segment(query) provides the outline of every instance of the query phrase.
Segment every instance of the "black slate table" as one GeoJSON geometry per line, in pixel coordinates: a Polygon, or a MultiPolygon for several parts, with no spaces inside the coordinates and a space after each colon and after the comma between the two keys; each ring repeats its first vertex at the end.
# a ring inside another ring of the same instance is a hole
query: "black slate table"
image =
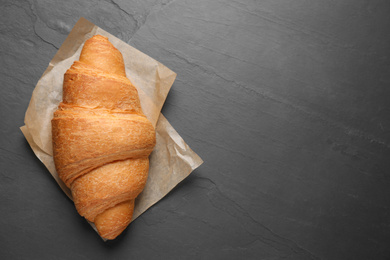
{"type": "Polygon", "coordinates": [[[65,1],[29,0],[19,1],[3,0],[0,4],[0,105],[1,120],[0,165],[0,259],[390,259],[390,1],[339,0],[286,1],[272,0],[198,1],[170,0],[131,1],[121,0],[65,1]],[[71,201],[65,196],[47,170],[35,156],[19,130],[34,87],[59,47],[80,16],[85,18],[169,67],[178,74],[162,112],[182,137],[205,162],[162,200],[142,215],[115,241],[103,242],[85,220],[78,215],[71,201]]]}

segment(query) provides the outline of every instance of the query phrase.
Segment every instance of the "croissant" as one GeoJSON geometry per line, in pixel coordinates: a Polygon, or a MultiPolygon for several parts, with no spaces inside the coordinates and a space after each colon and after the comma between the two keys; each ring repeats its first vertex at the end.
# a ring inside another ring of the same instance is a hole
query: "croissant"
{"type": "Polygon", "coordinates": [[[149,166],[149,156],[156,144],[155,130],[153,126],[143,113],[137,90],[126,76],[123,55],[104,36],[96,35],[86,41],[81,52],[79,60],[74,62],[64,75],[63,90],[63,99],[54,113],[52,121],[52,131],[53,153],[56,169],[62,181],[70,188],[76,209],[81,216],[94,223],[100,236],[106,239],[114,239],[125,230],[131,221],[134,209],[135,198],[142,192],[147,181],[149,166]]]}

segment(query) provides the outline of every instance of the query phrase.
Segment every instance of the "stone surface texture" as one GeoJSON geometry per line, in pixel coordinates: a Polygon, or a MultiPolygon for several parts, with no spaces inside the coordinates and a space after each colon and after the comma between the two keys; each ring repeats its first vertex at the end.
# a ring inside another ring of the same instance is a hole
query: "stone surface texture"
{"type": "Polygon", "coordinates": [[[1,0],[0,5],[0,135],[0,259],[361,259],[390,259],[390,2],[386,0],[310,0],[283,1],[279,0],[198,0],[148,0],[144,1],[112,0],[69,1],[29,0],[1,0]],[[132,223],[124,233],[114,241],[103,242],[85,220],[78,215],[71,201],[65,196],[47,170],[35,156],[20,131],[34,86],[80,16],[85,18],[167,66],[178,74],[162,112],[182,137],[205,162],[167,196],[132,223]]]}

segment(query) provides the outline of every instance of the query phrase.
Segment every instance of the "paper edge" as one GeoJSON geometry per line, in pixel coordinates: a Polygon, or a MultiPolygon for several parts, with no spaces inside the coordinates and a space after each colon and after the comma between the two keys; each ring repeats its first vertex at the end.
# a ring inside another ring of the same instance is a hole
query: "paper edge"
{"type": "MultiPolygon", "coordinates": [[[[168,190],[166,192],[160,199],[154,200],[152,202],[148,207],[144,208],[142,212],[134,212],[133,215],[132,221],[139,217],[158,202],[168,195],[172,190],[189,176],[198,168],[204,163],[203,159],[193,150],[190,147],[179,134],[169,122],[165,116],[161,113],[160,112],[159,119],[157,125],[160,123],[165,125],[164,130],[165,128],[168,134],[168,138],[176,145],[178,145],[178,143],[184,143],[188,152],[190,153],[194,163],[192,164],[191,165],[191,171],[189,171],[186,175],[179,179],[179,181],[173,185],[169,186],[168,190]],[[172,137],[176,135],[176,139],[172,137]],[[179,136],[180,140],[176,140],[179,136]]],[[[184,161],[188,162],[189,161],[183,160],[184,161]]],[[[157,130],[156,128],[156,132],[157,134],[157,130]]]]}
{"type": "MultiPolygon", "coordinates": [[[[46,69],[43,73],[40,78],[36,83],[24,116],[24,120],[25,126],[28,130],[28,127],[25,121],[31,105],[36,87],[39,83],[41,79],[45,77],[54,67],[57,63],[72,56],[76,51],[71,51],[72,55],[64,55],[63,53],[70,49],[78,49],[85,41],[84,37],[77,37],[77,39],[81,38],[84,40],[78,41],[75,45],[73,39],[77,34],[87,35],[87,34],[97,30],[98,26],[97,26],[83,17],[80,18],[75,24],[70,32],[54,56],[49,63],[48,67],[46,69]],[[83,30],[79,30],[75,30],[75,28],[83,28],[83,30]]],[[[47,154],[35,141],[33,136],[30,137],[34,140],[34,144],[41,150],[47,154]]]]}
{"type": "MultiPolygon", "coordinates": [[[[52,173],[50,170],[51,167],[44,162],[41,157],[43,155],[39,154],[41,153],[49,157],[53,157],[52,156],[48,154],[39,147],[34,141],[26,125],[22,126],[20,129],[35,155],[41,162],[41,163],[45,165],[46,168],[54,179],[55,179],[57,183],[65,194],[67,195],[67,197],[73,201],[70,190],[69,189],[65,184],[59,177],[58,174],[52,173]]],[[[55,172],[55,169],[51,169],[54,170],[55,172]]]]}

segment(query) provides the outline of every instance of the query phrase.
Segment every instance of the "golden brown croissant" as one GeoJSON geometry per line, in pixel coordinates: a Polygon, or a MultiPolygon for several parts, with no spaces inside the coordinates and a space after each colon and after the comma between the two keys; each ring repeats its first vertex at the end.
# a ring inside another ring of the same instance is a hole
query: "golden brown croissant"
{"type": "Polygon", "coordinates": [[[77,211],[88,220],[94,223],[100,235],[107,239],[114,239],[129,225],[133,212],[135,199],[143,189],[147,179],[149,167],[149,156],[155,145],[155,129],[143,113],[141,108],[137,90],[126,76],[122,54],[105,37],[97,35],[86,41],[82,50],[79,61],[75,61],[71,68],[65,73],[63,85],[63,100],[54,114],[52,121],[53,153],[56,169],[63,182],[70,188],[77,211]]]}

